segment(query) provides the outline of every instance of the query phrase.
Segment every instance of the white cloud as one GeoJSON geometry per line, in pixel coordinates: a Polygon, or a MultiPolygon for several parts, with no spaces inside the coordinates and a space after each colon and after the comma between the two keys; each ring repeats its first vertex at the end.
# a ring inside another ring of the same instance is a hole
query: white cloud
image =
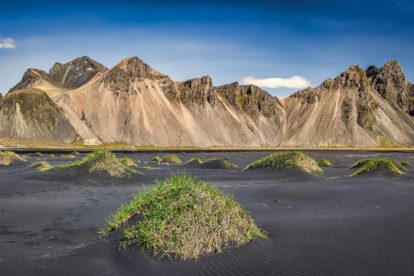
{"type": "Polygon", "coordinates": [[[16,48],[14,40],[11,38],[7,38],[3,39],[0,39],[0,49],[4,48],[7,49],[16,48]]]}
{"type": "Polygon", "coordinates": [[[251,84],[264,88],[287,88],[300,89],[308,87],[310,85],[309,81],[304,78],[299,76],[295,76],[288,78],[278,78],[276,77],[272,78],[258,79],[254,77],[250,76],[243,79],[243,83],[246,84],[251,84]]]}

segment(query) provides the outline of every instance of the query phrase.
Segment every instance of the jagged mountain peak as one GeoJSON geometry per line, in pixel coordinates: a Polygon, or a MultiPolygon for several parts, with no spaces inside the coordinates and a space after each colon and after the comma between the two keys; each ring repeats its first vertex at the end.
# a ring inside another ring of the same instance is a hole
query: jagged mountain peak
{"type": "Polygon", "coordinates": [[[356,88],[360,89],[364,88],[367,84],[367,79],[366,71],[363,69],[358,65],[352,65],[344,72],[334,79],[333,84],[334,87],[336,85],[345,88],[356,88]]]}
{"type": "Polygon", "coordinates": [[[83,56],[75,59],[64,64],[60,63],[55,63],[49,72],[48,77],[49,81],[55,85],[59,87],[70,89],[74,89],[80,87],[94,77],[98,72],[102,72],[108,69],[105,66],[101,64],[87,56],[83,56]]]}
{"type": "Polygon", "coordinates": [[[381,74],[386,78],[391,79],[398,85],[402,85],[402,84],[405,80],[405,76],[402,68],[400,64],[395,60],[391,60],[386,63],[381,69],[381,74]]]}
{"type": "Polygon", "coordinates": [[[14,91],[23,89],[31,87],[34,83],[40,79],[45,78],[47,77],[47,73],[45,71],[38,69],[31,68],[27,69],[23,76],[21,81],[9,90],[9,93],[14,91]]]}
{"type": "Polygon", "coordinates": [[[111,74],[125,74],[125,76],[140,78],[155,78],[164,77],[164,75],[159,72],[155,70],[138,57],[134,56],[135,57],[129,57],[124,59],[119,63],[113,67],[110,71],[111,74]]]}

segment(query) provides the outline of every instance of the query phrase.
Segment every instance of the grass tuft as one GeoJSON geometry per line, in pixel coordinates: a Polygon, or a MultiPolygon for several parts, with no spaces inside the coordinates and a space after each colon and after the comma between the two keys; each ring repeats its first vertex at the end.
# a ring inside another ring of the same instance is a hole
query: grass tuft
{"type": "Polygon", "coordinates": [[[163,257],[185,259],[196,259],[200,256],[211,253],[219,253],[231,246],[238,246],[246,243],[256,237],[266,238],[267,233],[257,227],[247,211],[230,196],[222,194],[217,188],[188,175],[174,175],[162,180],[156,181],[154,186],[149,190],[138,194],[129,202],[121,206],[116,213],[107,220],[106,224],[98,233],[101,238],[107,237],[110,231],[123,228],[123,238],[120,244],[120,248],[126,248],[132,245],[137,244],[146,250],[150,250],[155,255],[159,255],[163,257]],[[139,218],[131,222],[133,217],[139,218]]]}
{"type": "Polygon", "coordinates": [[[136,165],[135,162],[130,158],[118,158],[112,153],[103,149],[101,149],[89,154],[83,158],[78,160],[66,163],[62,165],[56,167],[59,171],[70,172],[75,174],[82,173],[94,174],[95,173],[101,173],[106,174],[113,177],[120,177],[129,176],[139,172],[135,169],[136,165]]]}
{"type": "Polygon", "coordinates": [[[277,171],[282,170],[289,169],[287,170],[296,169],[309,174],[313,174],[322,173],[323,171],[318,165],[316,161],[312,158],[306,154],[299,152],[282,152],[278,153],[273,153],[269,155],[259,159],[249,164],[244,170],[260,168],[266,168],[277,171]]]}
{"type": "Polygon", "coordinates": [[[333,166],[333,164],[330,160],[324,159],[322,159],[318,161],[318,166],[321,167],[333,166]]]}
{"type": "Polygon", "coordinates": [[[193,158],[186,162],[185,165],[198,167],[210,169],[233,169],[238,167],[234,164],[230,162],[228,157],[224,157],[226,158],[213,159],[209,159],[204,161],[202,159],[198,158],[193,158]]]}
{"type": "Polygon", "coordinates": [[[409,162],[403,161],[399,163],[401,166],[406,167],[411,167],[411,164],[409,162]]]}
{"type": "Polygon", "coordinates": [[[29,167],[34,167],[40,172],[44,172],[49,170],[53,168],[53,166],[52,166],[46,161],[38,161],[40,162],[36,162],[30,165],[29,167]]]}
{"type": "Polygon", "coordinates": [[[387,170],[397,175],[403,175],[407,172],[405,172],[405,168],[399,163],[388,159],[380,158],[372,158],[368,159],[362,159],[352,164],[351,168],[359,168],[355,172],[351,174],[351,176],[355,176],[364,173],[380,170],[387,170]]]}
{"type": "Polygon", "coordinates": [[[13,163],[26,162],[25,158],[24,158],[18,154],[15,153],[11,151],[1,151],[0,154],[0,166],[7,166],[13,164],[13,163]]]}
{"type": "Polygon", "coordinates": [[[193,158],[189,160],[184,164],[187,165],[199,165],[203,163],[203,160],[199,158],[193,158]]]}
{"type": "Polygon", "coordinates": [[[170,154],[162,156],[158,155],[154,156],[151,161],[156,162],[161,162],[173,164],[181,164],[182,162],[180,158],[175,154],[170,154]]]}

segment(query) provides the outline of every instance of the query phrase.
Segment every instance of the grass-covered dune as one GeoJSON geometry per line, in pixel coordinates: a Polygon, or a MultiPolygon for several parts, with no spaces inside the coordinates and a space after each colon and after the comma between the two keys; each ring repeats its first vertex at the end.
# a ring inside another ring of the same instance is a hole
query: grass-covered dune
{"type": "Polygon", "coordinates": [[[311,174],[315,174],[322,173],[323,171],[314,159],[308,155],[300,152],[282,152],[278,153],[273,153],[269,155],[259,159],[249,164],[244,170],[263,168],[270,169],[275,171],[288,170],[295,170],[300,171],[304,173],[311,174]]]}
{"type": "Polygon", "coordinates": [[[53,167],[51,164],[46,161],[38,161],[40,162],[36,162],[30,165],[29,167],[34,168],[36,168],[37,171],[42,172],[48,171],[52,169],[53,167]]]}
{"type": "Polygon", "coordinates": [[[330,160],[324,159],[322,159],[318,161],[318,166],[321,167],[326,167],[333,166],[333,164],[330,160]]]}
{"type": "Polygon", "coordinates": [[[121,206],[117,212],[107,220],[106,225],[100,230],[99,235],[104,238],[113,230],[123,228],[123,238],[120,245],[123,248],[136,244],[156,255],[172,258],[187,259],[195,259],[202,255],[213,253],[219,253],[231,246],[238,246],[246,243],[256,237],[266,237],[266,233],[257,227],[245,209],[236,202],[232,197],[222,194],[218,189],[191,176],[183,175],[173,176],[156,182],[150,190],[138,194],[129,202],[121,206]],[[139,218],[131,222],[134,217],[139,218]]]}
{"type": "Polygon", "coordinates": [[[0,166],[7,166],[13,164],[26,162],[25,158],[24,158],[18,154],[14,153],[16,152],[8,151],[1,151],[0,154],[0,166]]]}
{"type": "Polygon", "coordinates": [[[185,165],[190,166],[202,168],[211,169],[232,169],[237,168],[237,166],[229,161],[229,158],[225,157],[225,158],[210,159],[203,161],[202,159],[198,158],[194,158],[185,163],[185,165]]]}
{"type": "Polygon", "coordinates": [[[402,175],[406,174],[405,167],[409,166],[409,162],[395,162],[391,160],[383,158],[370,158],[368,159],[363,159],[359,160],[353,164],[352,163],[351,169],[358,169],[350,176],[354,176],[375,171],[381,171],[390,172],[396,175],[402,175]]]}
{"type": "Polygon", "coordinates": [[[169,154],[167,155],[162,155],[164,156],[157,155],[152,158],[151,161],[156,162],[160,162],[172,164],[181,164],[182,162],[180,158],[175,154],[169,154]]]}
{"type": "Polygon", "coordinates": [[[84,158],[63,164],[53,168],[59,172],[74,174],[105,175],[113,177],[121,177],[130,176],[134,174],[139,172],[136,169],[137,166],[133,159],[127,157],[123,158],[118,158],[112,153],[105,150],[101,149],[96,151],[85,156],[84,158]]]}

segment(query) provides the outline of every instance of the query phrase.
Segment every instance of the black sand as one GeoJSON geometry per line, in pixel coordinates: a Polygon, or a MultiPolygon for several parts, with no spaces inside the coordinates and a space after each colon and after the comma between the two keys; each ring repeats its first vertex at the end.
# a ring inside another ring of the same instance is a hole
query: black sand
{"type": "MultiPolygon", "coordinates": [[[[189,168],[184,166],[147,164],[161,169],[146,171],[145,175],[123,180],[96,181],[84,179],[60,179],[45,175],[25,166],[0,167],[0,275],[199,275],[414,275],[414,168],[409,168],[408,174],[400,177],[387,176],[377,173],[352,177],[348,168],[358,158],[376,156],[414,163],[414,153],[400,152],[313,151],[308,153],[317,159],[324,158],[333,161],[334,167],[324,167],[326,173],[322,176],[310,177],[294,174],[276,174],[265,171],[240,171],[250,162],[268,153],[261,152],[197,153],[178,154],[184,162],[193,157],[205,159],[227,157],[240,168],[233,170],[214,170],[189,168]],[[96,234],[98,227],[103,225],[105,219],[134,193],[149,185],[154,178],[160,178],[180,171],[190,173],[213,183],[245,205],[259,226],[269,232],[270,238],[266,240],[256,240],[246,245],[222,254],[206,256],[196,261],[175,261],[159,260],[138,248],[117,252],[117,239],[120,233],[114,233],[109,240],[98,240],[96,234]]],[[[52,164],[65,161],[61,158],[35,157],[25,154],[30,161],[46,160],[52,164]]],[[[141,161],[149,161],[155,153],[125,154],[141,161]]]]}

